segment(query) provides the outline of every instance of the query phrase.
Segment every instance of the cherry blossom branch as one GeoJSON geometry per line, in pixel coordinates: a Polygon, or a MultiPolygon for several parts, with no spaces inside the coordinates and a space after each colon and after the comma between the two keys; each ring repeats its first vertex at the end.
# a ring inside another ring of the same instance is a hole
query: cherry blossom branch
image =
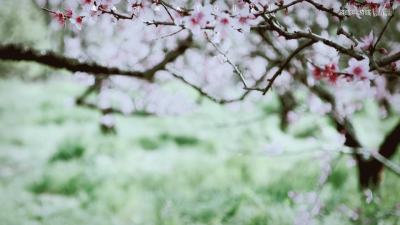
{"type": "Polygon", "coordinates": [[[299,52],[305,48],[310,46],[315,43],[317,43],[313,40],[311,40],[307,42],[306,43],[299,47],[290,55],[289,56],[284,63],[278,70],[271,79],[270,79],[268,84],[266,88],[264,89],[263,94],[264,95],[265,95],[267,91],[271,88],[274,81],[282,72],[284,68],[285,68],[295,55],[299,53],[299,52]]]}
{"type": "Polygon", "coordinates": [[[121,75],[138,78],[151,81],[153,79],[155,72],[165,69],[166,64],[175,60],[179,56],[184,53],[191,43],[192,41],[191,35],[187,40],[181,42],[177,49],[166,54],[164,60],[152,68],[144,72],[138,71],[130,71],[124,70],[114,67],[106,67],[90,62],[83,62],[79,60],[63,56],[51,51],[39,51],[25,46],[10,44],[0,44],[0,59],[6,60],[27,61],[33,61],[50,66],[54,68],[62,69],[66,69],[72,72],[85,72],[97,75],[121,75]]]}
{"type": "Polygon", "coordinates": [[[382,58],[381,59],[376,61],[376,62],[379,67],[383,67],[389,65],[390,65],[390,63],[400,60],[400,52],[397,52],[396,54],[382,58]]]}
{"type": "Polygon", "coordinates": [[[42,5],[41,9],[50,13],[55,14],[55,12],[53,12],[53,11],[48,9],[43,6],[42,5]]]}
{"type": "Polygon", "coordinates": [[[106,67],[99,65],[95,63],[86,62],[82,62],[76,59],[66,57],[58,54],[52,51],[39,51],[25,46],[12,44],[0,44],[0,59],[6,60],[25,61],[34,61],[54,68],[61,69],[66,69],[72,72],[85,72],[93,74],[97,74],[111,75],[118,74],[127,76],[132,77],[136,77],[142,79],[148,79],[151,77],[146,77],[144,73],[139,71],[128,71],[119,69],[115,67],[106,67]]]}
{"type": "Polygon", "coordinates": [[[210,40],[206,32],[205,33],[206,37],[209,42],[216,48],[218,52],[224,56],[229,64],[233,67],[236,72],[240,77],[243,83],[245,88],[249,87],[248,86],[246,81],[242,73],[232,61],[227,57],[225,53],[223,53],[221,49],[214,43],[210,40]]]}
{"type": "Polygon", "coordinates": [[[179,33],[183,30],[185,29],[183,28],[181,28],[181,29],[171,34],[164,36],[161,37],[153,40],[154,41],[168,37],[172,36],[179,33]]]}
{"type": "Polygon", "coordinates": [[[170,68],[168,71],[176,78],[182,81],[186,84],[194,88],[195,89],[202,95],[217,103],[224,104],[221,102],[223,102],[219,97],[215,96],[212,94],[206,93],[206,92],[202,90],[202,88],[195,85],[188,81],[182,76],[178,75],[177,72],[172,72],[170,68]]]}
{"type": "Polygon", "coordinates": [[[132,15],[130,17],[117,13],[113,10],[107,11],[103,9],[100,6],[99,9],[103,14],[108,14],[112,15],[118,20],[123,19],[128,20],[132,20],[135,15],[132,12],[132,15]]]}
{"type": "Polygon", "coordinates": [[[174,19],[170,13],[168,9],[162,1],[161,4],[167,12],[171,19],[173,23],[175,23],[174,20],[174,19]]]}
{"type": "MultiPolygon", "coordinates": [[[[313,66],[316,68],[317,68],[321,71],[325,72],[326,70],[323,68],[318,66],[308,59],[306,59],[307,61],[308,62],[313,66]]],[[[343,72],[334,72],[334,71],[331,73],[338,75],[350,76],[354,76],[354,75],[349,73],[343,72]]]]}
{"type": "Polygon", "coordinates": [[[178,75],[178,71],[174,71],[170,69],[167,71],[169,72],[176,78],[182,81],[186,84],[192,87],[197,90],[200,94],[200,95],[204,96],[213,101],[219,104],[225,104],[240,101],[244,100],[244,99],[250,92],[251,91],[246,91],[242,96],[236,99],[227,100],[219,98],[219,97],[214,95],[211,93],[206,93],[202,88],[195,85],[190,82],[183,77],[184,76],[178,75]]]}
{"type": "Polygon", "coordinates": [[[322,11],[328,12],[329,13],[333,15],[334,16],[338,17],[340,19],[344,18],[345,16],[340,15],[336,12],[332,9],[334,8],[329,8],[329,9],[324,7],[322,4],[319,4],[311,0],[303,0],[313,5],[318,9],[322,11]]]}
{"type": "Polygon", "coordinates": [[[261,12],[253,15],[255,16],[259,16],[264,14],[268,14],[280,11],[280,10],[285,9],[289,7],[298,3],[300,3],[304,1],[305,0],[298,0],[294,1],[286,5],[281,6],[273,10],[269,11],[261,12]]]}
{"type": "Polygon", "coordinates": [[[180,11],[176,9],[171,5],[165,2],[165,1],[160,0],[158,1],[167,7],[177,12],[185,15],[189,15],[188,11],[189,13],[189,11],[193,11],[193,9],[188,9],[180,8],[184,11],[180,11]]]}
{"type": "Polygon", "coordinates": [[[305,33],[307,32],[296,31],[293,33],[287,32],[271,21],[267,21],[270,25],[270,29],[278,32],[279,35],[283,36],[287,39],[296,39],[305,38],[313,40],[316,42],[320,41],[324,43],[324,44],[332,47],[336,49],[342,53],[350,56],[358,60],[363,60],[365,56],[363,56],[352,49],[347,48],[333,41],[324,38],[311,32],[305,33]]]}
{"type": "MultiPolygon", "coordinates": [[[[161,21],[144,21],[143,23],[149,26],[151,25],[160,26],[173,26],[180,27],[184,29],[187,29],[185,25],[181,24],[182,25],[178,25],[174,23],[161,21]]],[[[256,30],[260,28],[264,29],[268,29],[271,27],[267,25],[252,25],[251,27],[250,25],[250,30],[256,30]]],[[[205,30],[213,30],[216,28],[213,26],[205,26],[207,27],[201,29],[205,30]]],[[[240,29],[236,29],[237,31],[240,29]]]]}
{"type": "MultiPolygon", "coordinates": [[[[400,52],[395,54],[396,55],[389,56],[377,61],[374,60],[372,55],[373,53],[372,48],[370,54],[368,54],[368,53],[365,49],[361,48],[361,49],[366,56],[370,59],[370,62],[372,66],[372,68],[370,68],[369,72],[376,70],[381,74],[392,74],[400,76],[400,72],[392,71],[386,71],[379,68],[390,64],[392,62],[396,61],[400,59],[400,52]]],[[[337,34],[339,35],[342,34],[354,42],[356,46],[359,44],[359,41],[351,34],[343,30],[342,26],[342,22],[341,22],[338,28],[337,34]]],[[[381,37],[385,29],[383,29],[380,36],[381,37]]],[[[389,19],[385,27],[387,26],[390,19],[389,19]]],[[[379,38],[377,42],[381,39],[379,38]]],[[[374,45],[376,46],[377,43],[374,45]]]]}
{"type": "Polygon", "coordinates": [[[285,5],[283,5],[273,10],[269,11],[261,12],[253,15],[258,16],[265,14],[268,14],[280,11],[280,10],[285,9],[296,4],[301,3],[304,1],[305,1],[315,6],[315,8],[320,9],[318,10],[324,11],[333,15],[334,16],[338,17],[340,19],[345,17],[341,15],[340,15],[331,8],[327,8],[322,5],[315,2],[311,0],[297,0],[285,5]]]}

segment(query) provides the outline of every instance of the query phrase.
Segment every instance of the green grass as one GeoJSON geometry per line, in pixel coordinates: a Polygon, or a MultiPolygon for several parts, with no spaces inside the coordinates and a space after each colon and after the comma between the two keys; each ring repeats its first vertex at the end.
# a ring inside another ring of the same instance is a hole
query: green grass
{"type": "MultiPolygon", "coordinates": [[[[0,87],[0,126],[4,128],[0,132],[0,224],[201,224],[292,224],[301,205],[292,201],[288,196],[288,191],[295,190],[303,193],[315,190],[319,171],[319,161],[313,159],[319,152],[290,156],[270,157],[263,155],[259,145],[283,139],[286,151],[300,151],[316,147],[298,134],[305,122],[296,125],[286,134],[279,130],[279,118],[272,115],[257,123],[219,129],[215,121],[224,122],[235,121],[258,114],[231,113],[222,107],[206,101],[201,111],[181,117],[130,117],[116,116],[117,135],[102,135],[98,126],[100,113],[94,110],[76,107],[68,108],[63,103],[65,99],[81,92],[82,88],[66,80],[27,84],[12,80],[2,80],[0,87]]],[[[383,197],[380,203],[364,204],[357,188],[357,173],[355,167],[346,168],[347,156],[343,156],[319,195],[325,207],[320,217],[316,220],[317,224],[352,224],[351,220],[336,209],[343,204],[352,209],[364,207],[363,216],[370,217],[380,210],[392,207],[400,200],[398,189],[400,181],[392,172],[386,172],[386,181],[382,187],[383,197]]],[[[316,137],[327,142],[334,132],[325,119],[315,121],[312,125],[322,130],[316,137]]],[[[355,120],[357,129],[363,128],[362,119],[369,115],[362,114],[355,120]]],[[[375,134],[387,132],[388,127],[379,126],[375,134]]],[[[372,144],[367,135],[361,132],[361,137],[364,142],[372,144]]],[[[395,224],[393,218],[388,217],[385,224],[395,224]]],[[[383,134],[379,135],[374,144],[381,142],[383,134]]],[[[400,159],[398,154],[392,161],[399,163],[400,159]]]]}

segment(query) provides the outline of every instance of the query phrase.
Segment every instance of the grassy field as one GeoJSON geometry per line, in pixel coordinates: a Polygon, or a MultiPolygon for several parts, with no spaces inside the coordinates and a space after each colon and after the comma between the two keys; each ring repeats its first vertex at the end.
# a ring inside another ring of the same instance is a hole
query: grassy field
{"type": "MultiPolygon", "coordinates": [[[[312,207],[307,203],[297,203],[288,197],[288,192],[292,190],[304,193],[316,190],[324,206],[320,215],[316,217],[315,224],[346,224],[359,223],[338,209],[344,204],[350,209],[363,208],[362,216],[372,217],[379,211],[394,207],[400,200],[400,179],[390,172],[386,171],[386,180],[382,188],[383,196],[380,202],[373,202],[367,206],[358,191],[356,167],[346,167],[347,156],[338,157],[337,164],[327,183],[320,191],[317,187],[317,179],[320,172],[318,156],[320,152],[272,157],[263,153],[259,145],[277,140],[284,142],[285,152],[298,152],[311,149],[318,150],[319,140],[311,145],[299,130],[309,130],[306,117],[286,133],[279,131],[279,118],[272,114],[259,122],[242,126],[217,127],[221,122],[229,123],[259,115],[259,110],[252,113],[233,113],[218,105],[205,101],[201,110],[182,117],[116,117],[117,136],[102,135],[99,128],[100,113],[90,109],[65,106],[64,100],[81,92],[84,88],[66,80],[54,79],[47,82],[25,83],[15,80],[1,80],[0,85],[0,213],[0,224],[183,224],[292,224],[301,207],[312,207]]],[[[380,123],[373,121],[376,111],[372,103],[369,110],[364,110],[354,119],[365,145],[378,145],[397,118],[391,118],[380,123]],[[366,119],[378,128],[368,133],[364,132],[366,119]]],[[[315,123],[325,127],[317,139],[328,142],[334,132],[322,118],[315,123]]],[[[386,224],[395,224],[397,217],[383,217],[386,224]]],[[[400,165],[400,158],[398,153],[393,161],[400,165]]],[[[331,154],[335,158],[340,154],[331,154]]]]}

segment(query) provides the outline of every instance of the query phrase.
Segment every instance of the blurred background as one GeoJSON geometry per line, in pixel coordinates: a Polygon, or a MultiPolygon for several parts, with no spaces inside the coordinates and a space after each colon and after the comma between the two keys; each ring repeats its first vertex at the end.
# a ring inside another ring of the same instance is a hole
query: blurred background
{"type": "MultiPolygon", "coordinates": [[[[75,82],[71,73],[63,70],[54,70],[35,63],[0,61],[0,224],[97,224],[269,224],[293,224],[318,205],[318,213],[313,220],[315,224],[399,224],[400,178],[387,169],[385,181],[381,187],[381,198],[377,198],[368,204],[358,188],[358,174],[351,155],[322,151],[324,144],[336,142],[337,132],[328,118],[305,115],[285,132],[281,131],[280,104],[276,95],[266,96],[267,100],[253,105],[250,109],[219,105],[204,98],[197,110],[181,116],[125,115],[115,115],[115,134],[105,134],[101,132],[99,122],[102,116],[100,112],[92,109],[68,105],[69,99],[84,92],[86,86],[75,82]],[[330,164],[332,171],[323,187],[318,186],[323,167],[330,164]]],[[[51,49],[57,51],[62,35],[51,30],[49,14],[45,13],[31,0],[10,1],[2,0],[0,4],[0,39],[2,43],[20,43],[38,49],[51,49]]],[[[365,147],[377,148],[400,117],[394,113],[381,121],[377,103],[371,99],[365,102],[363,109],[355,113],[353,121],[357,134],[365,147]]],[[[173,91],[181,90],[195,101],[199,93],[179,82],[167,82],[164,87],[173,91]]],[[[400,165],[400,152],[391,159],[395,164],[400,165]]],[[[300,91],[296,94],[301,99],[304,94],[300,91]]]]}

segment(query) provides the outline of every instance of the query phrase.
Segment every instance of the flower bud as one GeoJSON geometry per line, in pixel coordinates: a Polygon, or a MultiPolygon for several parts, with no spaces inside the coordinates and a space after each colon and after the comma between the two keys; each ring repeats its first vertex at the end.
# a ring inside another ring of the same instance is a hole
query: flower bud
{"type": "Polygon", "coordinates": [[[382,48],[378,50],[379,52],[383,54],[388,55],[388,53],[386,49],[382,48]]]}
{"type": "Polygon", "coordinates": [[[394,70],[397,69],[397,65],[394,61],[393,63],[392,61],[391,66],[394,70]]]}

